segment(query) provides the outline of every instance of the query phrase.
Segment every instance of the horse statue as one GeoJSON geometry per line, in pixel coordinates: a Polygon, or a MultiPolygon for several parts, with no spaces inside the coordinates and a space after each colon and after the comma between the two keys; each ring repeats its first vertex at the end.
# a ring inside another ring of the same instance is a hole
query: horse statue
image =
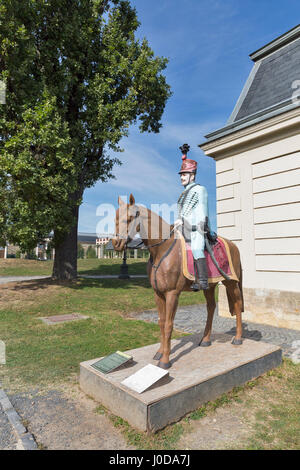
{"type": "MultiPolygon", "coordinates": [[[[147,271],[151,285],[154,290],[155,300],[158,309],[160,332],[160,346],[153,359],[158,360],[158,366],[164,369],[171,367],[170,359],[171,341],[174,320],[178,304],[179,297],[182,291],[190,291],[192,281],[185,276],[182,267],[182,258],[183,254],[180,241],[176,235],[176,230],[157,214],[141,205],[136,205],[134,197],[131,193],[128,205],[119,197],[115,223],[115,233],[112,243],[115,251],[123,251],[138,232],[143,242],[150,252],[150,258],[147,265],[147,271]]],[[[231,315],[236,315],[236,334],[232,341],[234,345],[242,345],[242,319],[241,314],[244,309],[242,287],[242,271],[239,251],[236,245],[228,240],[224,239],[229,249],[233,268],[236,275],[236,280],[222,278],[222,282],[225,286],[231,315]]],[[[215,298],[215,288],[219,281],[209,279],[209,288],[203,291],[206,299],[207,309],[207,317],[205,329],[199,346],[206,347],[211,345],[211,335],[213,318],[216,305],[215,298]]]]}

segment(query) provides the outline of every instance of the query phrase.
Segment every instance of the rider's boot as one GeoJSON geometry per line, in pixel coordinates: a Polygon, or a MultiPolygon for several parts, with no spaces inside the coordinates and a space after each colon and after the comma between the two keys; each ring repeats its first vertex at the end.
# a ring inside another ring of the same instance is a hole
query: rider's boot
{"type": "Polygon", "coordinates": [[[195,276],[195,281],[191,286],[192,291],[206,290],[209,288],[208,281],[206,258],[205,257],[203,258],[199,258],[194,260],[195,276]]]}

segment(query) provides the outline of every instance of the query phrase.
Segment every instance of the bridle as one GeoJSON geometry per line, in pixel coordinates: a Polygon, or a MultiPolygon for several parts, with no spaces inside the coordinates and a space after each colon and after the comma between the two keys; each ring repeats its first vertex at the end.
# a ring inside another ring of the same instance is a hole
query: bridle
{"type": "MultiPolygon", "coordinates": [[[[170,254],[174,247],[177,241],[177,238],[175,238],[170,246],[160,259],[157,265],[156,266],[153,262],[152,253],[150,256],[150,261],[152,266],[154,270],[154,276],[155,290],[158,291],[157,278],[157,271],[161,264],[164,259],[170,254]]],[[[174,232],[175,226],[170,230],[170,234],[169,237],[151,245],[146,245],[147,249],[159,246],[163,244],[168,240],[169,240],[173,232],[174,232]]],[[[134,238],[131,236],[132,226],[128,235],[124,246],[124,250],[128,249],[127,248],[127,244],[134,238]]],[[[131,223],[135,220],[140,216],[140,211],[138,210],[135,214],[133,218],[130,222],[131,223]]],[[[142,240],[134,247],[137,248],[143,245],[143,240],[142,240]]],[[[116,234],[117,237],[120,234],[116,234]]]]}
{"type": "MultiPolygon", "coordinates": [[[[173,227],[168,238],[166,238],[154,244],[150,245],[146,245],[148,249],[149,248],[150,248],[162,245],[164,243],[168,240],[169,240],[173,232],[175,227],[173,227]]],[[[126,249],[127,245],[127,244],[131,242],[133,238],[132,233],[131,235],[132,228],[131,228],[126,240],[124,248],[126,249]]],[[[133,217],[133,218],[130,222],[130,224],[140,216],[140,211],[138,210],[133,217]]],[[[143,240],[142,240],[134,247],[137,248],[143,245],[143,240]]],[[[120,234],[116,233],[115,236],[120,236],[120,234]]]]}

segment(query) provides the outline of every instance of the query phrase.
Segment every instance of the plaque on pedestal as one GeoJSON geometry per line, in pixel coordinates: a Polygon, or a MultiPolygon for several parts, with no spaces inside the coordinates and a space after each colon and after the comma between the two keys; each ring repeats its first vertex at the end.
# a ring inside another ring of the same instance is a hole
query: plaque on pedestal
{"type": "Polygon", "coordinates": [[[92,364],[91,365],[92,367],[101,372],[106,374],[115,370],[121,366],[122,366],[131,360],[132,360],[133,357],[129,355],[119,351],[116,352],[111,354],[107,356],[92,364]]]}
{"type": "Polygon", "coordinates": [[[140,394],[147,389],[163,377],[167,376],[169,372],[151,364],[147,365],[138,371],[121,382],[124,385],[140,394]]]}

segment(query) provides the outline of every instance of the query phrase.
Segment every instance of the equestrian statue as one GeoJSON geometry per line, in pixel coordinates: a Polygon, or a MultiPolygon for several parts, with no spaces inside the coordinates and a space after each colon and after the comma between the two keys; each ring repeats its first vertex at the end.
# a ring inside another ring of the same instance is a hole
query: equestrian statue
{"type": "Polygon", "coordinates": [[[171,338],[179,297],[182,291],[197,291],[202,290],[206,299],[207,311],[206,327],[198,346],[205,347],[211,346],[211,336],[213,317],[216,305],[215,296],[215,288],[220,281],[225,286],[231,315],[236,315],[236,334],[232,341],[233,345],[237,346],[242,344],[242,313],[244,309],[242,286],[242,270],[239,250],[234,243],[222,237],[218,236],[210,229],[208,209],[208,197],[206,188],[196,183],[197,162],[187,158],[189,145],[185,144],[180,147],[182,154],[182,163],[179,173],[184,190],[178,200],[178,218],[173,225],[168,224],[161,216],[141,205],[137,205],[131,193],[128,205],[119,197],[119,206],[116,212],[115,233],[112,243],[116,251],[125,251],[127,244],[138,234],[150,253],[147,270],[151,285],[154,290],[155,301],[158,309],[160,332],[160,346],[153,359],[158,360],[158,366],[164,369],[171,367],[170,355],[171,349],[171,338]]]}

